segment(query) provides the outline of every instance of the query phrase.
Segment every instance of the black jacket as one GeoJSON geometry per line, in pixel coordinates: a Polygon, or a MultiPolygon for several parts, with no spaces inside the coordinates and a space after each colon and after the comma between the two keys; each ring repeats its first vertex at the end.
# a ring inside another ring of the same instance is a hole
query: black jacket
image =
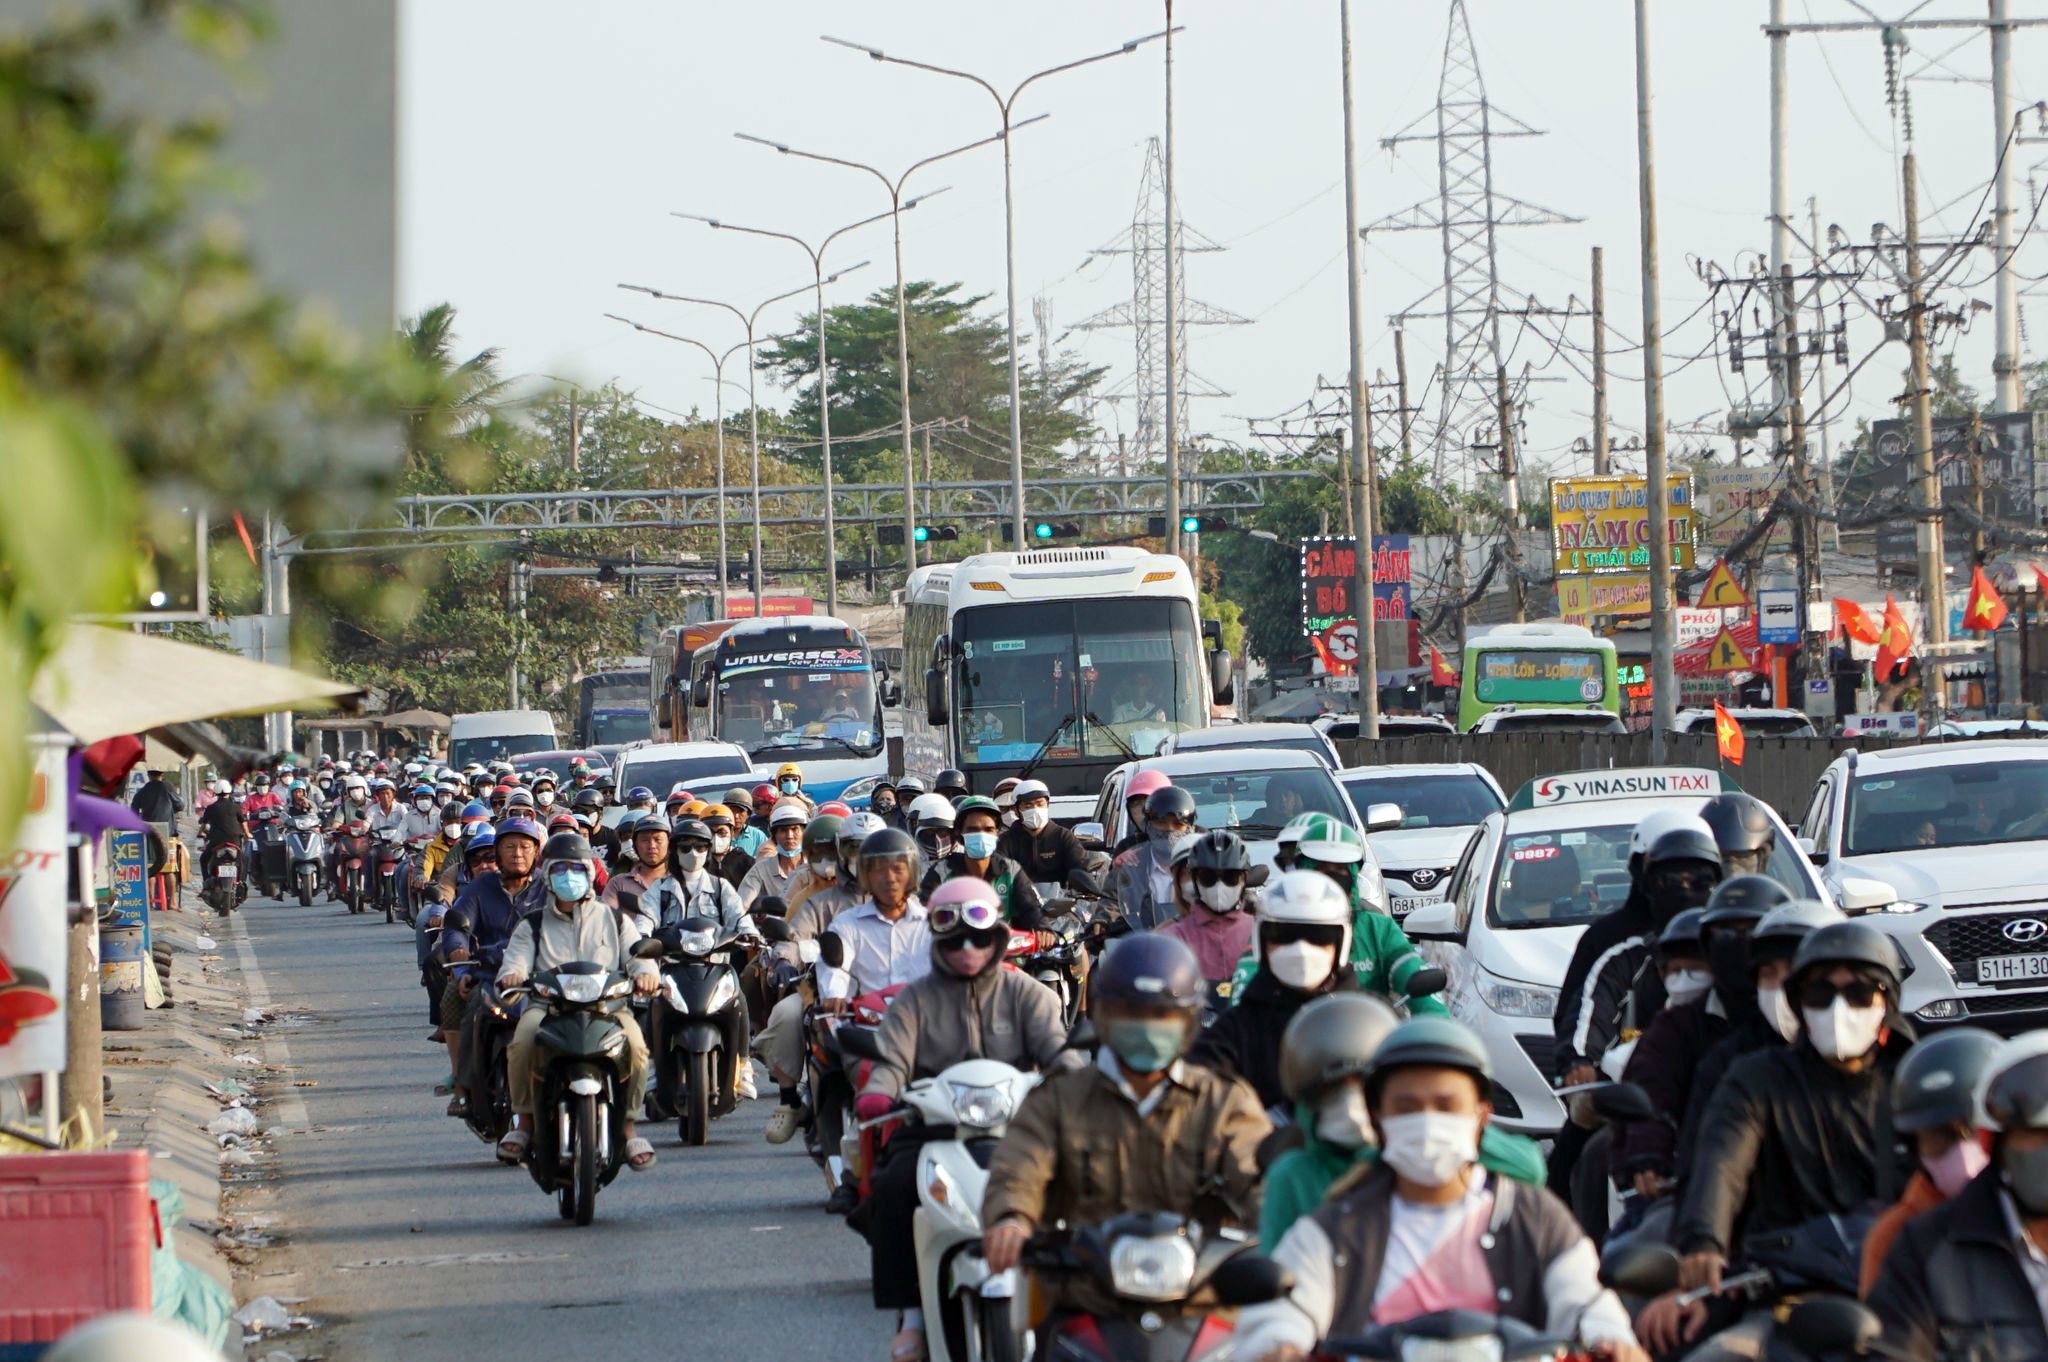
{"type": "Polygon", "coordinates": [[[999,853],[1017,862],[1028,878],[1036,883],[1064,884],[1072,870],[1089,868],[1089,852],[1072,830],[1057,823],[1050,823],[1035,836],[1019,823],[1005,829],[998,844],[999,853]]]}
{"type": "Polygon", "coordinates": [[[1695,1069],[1684,1104],[1678,1117],[1677,1145],[1673,1167],[1677,1176],[1683,1177],[1692,1164],[1706,1110],[1722,1079],[1731,1065],[1743,1057],[1760,1050],[1779,1048],[1785,1043],[1753,1008],[1745,1017],[1733,1023],[1728,1033],[1710,1047],[1695,1069]]]}
{"type": "Polygon", "coordinates": [[[209,849],[225,843],[245,841],[249,834],[240,806],[231,797],[221,797],[199,815],[199,825],[204,834],[204,846],[209,849]]]}
{"type": "Polygon", "coordinates": [[[145,821],[172,825],[183,806],[180,797],[168,783],[160,779],[151,779],[139,788],[131,802],[131,809],[145,821]]]}
{"type": "Polygon", "coordinates": [[[1660,973],[1650,966],[1655,929],[1650,907],[1639,889],[1633,889],[1622,907],[1590,923],[1577,944],[1560,992],[1559,1009],[1553,1021],[1555,1077],[1559,1079],[1579,1062],[1596,1065],[1607,1047],[1614,1043],[1630,1015],[1651,1018],[1664,1006],[1664,990],[1660,973]]]}
{"type": "Polygon", "coordinates": [[[1213,1022],[1200,1033],[1189,1053],[1190,1060],[1243,1080],[1253,1088],[1262,1106],[1270,1110],[1287,1108],[1289,1104],[1280,1077],[1280,1048],[1285,1028],[1302,1006],[1351,978],[1353,971],[1343,968],[1333,971],[1332,984],[1317,993],[1305,993],[1284,987],[1262,964],[1232,1005],[1218,1014],[1213,1022]]]}
{"type": "Polygon", "coordinates": [[[1709,1102],[1700,1129],[1698,1147],[1674,1227],[1676,1244],[1683,1253],[1712,1249],[1730,1257],[1744,1236],[1793,1227],[1823,1215],[1866,1212],[1898,1200],[1908,1171],[1898,1153],[1891,1113],[1892,1074],[1910,1039],[1896,1030],[1875,1064],[1856,1074],[1837,1069],[1804,1042],[1750,1054],[1731,1065],[1709,1102]]]}
{"type": "Polygon", "coordinates": [[[2048,1328],[2005,1220],[2000,1175],[1994,1167],[1980,1174],[1950,1202],[1908,1221],[1886,1257],[1880,1276],[1867,1301],[1883,1322],[1885,1342],[1915,1362],[1968,1358],[1969,1362],[2030,1362],[2048,1355],[2048,1328]]]}
{"type": "Polygon", "coordinates": [[[731,847],[713,868],[720,877],[737,889],[755,863],[756,859],[737,847],[731,847]]]}
{"type": "Polygon", "coordinates": [[[1638,1040],[1622,1076],[1626,1081],[1640,1085],[1664,1120],[1637,1122],[1618,1126],[1612,1141],[1611,1167],[1622,1174],[1650,1169],[1670,1177],[1676,1168],[1677,1123],[1685,1111],[1701,1060],[1732,1028],[1717,996],[1710,991],[1704,999],[1658,1012],[1638,1040]]]}

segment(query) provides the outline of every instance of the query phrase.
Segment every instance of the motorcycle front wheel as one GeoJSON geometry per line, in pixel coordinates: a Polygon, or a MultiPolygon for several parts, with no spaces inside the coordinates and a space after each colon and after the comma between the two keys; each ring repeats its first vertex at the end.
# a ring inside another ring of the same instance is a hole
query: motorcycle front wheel
{"type": "Polygon", "coordinates": [[[714,1081],[714,1053],[693,1052],[688,1056],[683,1107],[679,1128],[679,1136],[686,1145],[701,1146],[707,1144],[710,1119],[711,1086],[714,1081]]]}
{"type": "Polygon", "coordinates": [[[313,896],[313,882],[311,876],[301,876],[298,885],[298,900],[301,908],[311,908],[313,896]]]}
{"type": "Polygon", "coordinates": [[[572,1184],[575,1190],[574,1224],[585,1226],[592,1222],[597,1194],[600,1152],[597,1147],[597,1095],[579,1096],[574,1112],[572,1184]]]}
{"type": "Polygon", "coordinates": [[[979,1357],[985,1362],[1023,1362],[1022,1342],[1012,1317],[1012,1303],[1009,1299],[975,1296],[973,1300],[971,1326],[975,1333],[979,1357]]]}

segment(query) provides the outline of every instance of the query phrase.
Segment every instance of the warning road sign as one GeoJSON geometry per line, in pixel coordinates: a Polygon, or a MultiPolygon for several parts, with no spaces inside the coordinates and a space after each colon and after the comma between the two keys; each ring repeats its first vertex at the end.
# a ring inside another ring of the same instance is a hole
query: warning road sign
{"type": "Polygon", "coordinates": [[[1713,571],[1701,588],[1695,602],[1695,606],[1719,609],[1733,609],[1747,607],[1750,602],[1748,596],[1734,578],[1726,560],[1717,563],[1713,571]]]}
{"type": "Polygon", "coordinates": [[[1751,661],[1731,632],[1724,628],[1715,639],[1708,655],[1707,670],[1716,673],[1726,673],[1755,670],[1751,661]]]}

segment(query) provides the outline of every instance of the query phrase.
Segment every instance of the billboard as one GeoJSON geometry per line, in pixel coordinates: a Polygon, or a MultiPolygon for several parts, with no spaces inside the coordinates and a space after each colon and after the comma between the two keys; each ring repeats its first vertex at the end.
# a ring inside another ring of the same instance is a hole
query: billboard
{"type": "MultiPolygon", "coordinates": [[[[1726,549],[1757,522],[1770,506],[1782,484],[1785,464],[1762,463],[1749,465],[1700,468],[1695,474],[1698,497],[1697,511],[1702,543],[1717,549],[1726,549]]],[[[1775,521],[1765,539],[1765,548],[1789,548],[1792,544],[1793,521],[1789,515],[1775,521]]]]}
{"type": "MultiPolygon", "coordinates": [[[[1973,448],[1971,417],[1939,418],[1933,422],[1934,454],[1945,508],[1970,507],[1973,497],[1973,470],[1981,458],[1984,512],[1987,519],[2034,527],[2040,524],[2039,510],[2048,507],[2048,495],[2039,487],[2036,453],[2044,440],[2043,413],[2024,412],[1982,415],[1973,448]]],[[[1913,468],[1911,425],[1906,420],[1886,419],[1871,423],[1872,482],[1878,493],[1910,505],[1913,468]]],[[[1916,560],[1915,522],[1903,515],[1878,524],[1875,553],[1880,563],[1911,566],[1916,560]]],[[[1944,518],[1945,547],[1951,551],[1968,544],[1969,526],[1952,512],[1944,518]]]]}
{"type": "MultiPolygon", "coordinates": [[[[1301,602],[1304,635],[1321,638],[1342,622],[1355,622],[1357,613],[1352,597],[1356,571],[1356,541],[1352,536],[1306,538],[1301,541],[1301,602]]],[[[1410,618],[1411,560],[1409,536],[1401,533],[1373,537],[1374,620],[1381,623],[1405,621],[1410,618]]]]}
{"type": "MultiPolygon", "coordinates": [[[[1550,483],[1554,574],[1645,573],[1650,565],[1646,478],[1612,476],[1552,479],[1550,483]]],[[[1696,526],[1691,478],[1687,475],[1670,475],[1667,479],[1670,512],[1668,521],[1673,570],[1689,570],[1695,563],[1696,526]]]]}
{"type": "Polygon", "coordinates": [[[1603,575],[1582,574],[1558,577],[1556,584],[1559,602],[1559,613],[1566,621],[1589,627],[1593,616],[1647,615],[1650,610],[1650,580],[1648,574],[1625,574],[1603,575]]]}

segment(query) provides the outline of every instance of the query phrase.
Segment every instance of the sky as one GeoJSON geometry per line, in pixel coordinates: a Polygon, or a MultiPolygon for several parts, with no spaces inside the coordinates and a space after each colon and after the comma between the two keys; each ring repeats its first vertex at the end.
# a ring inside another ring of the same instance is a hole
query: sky
{"type": "MultiPolygon", "coordinates": [[[[1003,7],[928,0],[791,0],[718,6],[663,0],[406,0],[402,9],[400,312],[452,301],[466,349],[499,346],[507,373],[593,384],[614,378],[656,410],[711,410],[710,364],[699,352],[604,319],[609,310],[725,348],[743,335],[729,314],[620,292],[622,281],[749,304],[811,281],[803,251],[670,216],[682,210],[815,238],[889,206],[874,178],[735,140],[741,131],[889,170],[996,131],[995,103],[977,86],[871,60],[817,39],[822,33],[983,75],[1005,91],[1026,75],[1163,28],[1157,0],[1047,0],[1003,7]]],[[[1183,221],[1227,249],[1185,257],[1188,295],[1251,320],[1191,331],[1192,369],[1229,395],[1192,401],[1192,431],[1235,442],[1344,376],[1346,361],[1342,125],[1337,6],[1307,0],[1179,0],[1175,5],[1175,172],[1183,221]]],[[[1589,298],[1589,248],[1605,247],[1615,440],[1643,428],[1633,25],[1626,0],[1469,0],[1468,13],[1491,104],[1549,135],[1495,141],[1495,190],[1583,220],[1500,232],[1502,283],[1551,307],[1589,298]]],[[[1700,261],[1745,276],[1769,243],[1766,0],[1656,0],[1652,36],[1668,411],[1680,445],[1700,443],[1755,378],[1717,361],[1700,261]]],[[[1132,370],[1132,333],[1068,329],[1131,295],[1129,257],[1090,257],[1130,224],[1147,140],[1163,130],[1164,55],[1160,44],[1036,83],[1016,111],[1052,117],[1015,135],[1019,312],[1028,350],[1034,298],[1050,305],[1054,336],[1121,380],[1132,370]]],[[[1854,241],[1901,219],[1894,130],[1876,33],[1790,39],[1791,176],[1800,235],[1808,197],[1854,241]]],[[[1443,0],[1355,0],[1361,220],[1436,198],[1434,146],[1378,144],[1433,105],[1450,7],[1443,0]]],[[[1982,30],[1915,32],[1906,64],[1927,235],[1967,230],[1997,158],[1982,30]]],[[[908,191],[948,189],[904,217],[907,274],[964,284],[1001,309],[1004,264],[1001,153],[992,147],[920,171],[908,191]]],[[[1587,471],[1573,445],[1590,431],[1589,322],[1507,324],[1512,371],[1534,362],[1524,463],[1587,471]]],[[[1369,367],[1393,373],[1390,312],[1433,309],[1442,264],[1434,231],[1370,235],[1364,275],[1369,367]]],[[[1906,348],[1890,343],[1830,406],[1836,428],[1894,413],[1906,348]]],[[[893,285],[887,223],[839,238],[827,267],[869,260],[827,302],[893,285]]],[[[2015,35],[2016,104],[2048,96],[2048,31],[2015,35]]],[[[1951,344],[1968,380],[1990,389],[1989,316],[1951,344]]],[[[1407,358],[1417,387],[1443,354],[1442,322],[1410,321],[1407,358]]],[[[2029,169],[2048,188],[2048,145],[2018,145],[2019,224],[2027,225],[2029,169]]],[[[1788,0],[1792,21],[1859,19],[1855,0],[1788,0]]],[[[1926,0],[1919,16],[1982,17],[1982,0],[1926,0]]],[[[1852,362],[1883,341],[1876,321],[1850,319],[1852,362]]],[[[2048,272],[2048,247],[2030,238],[2016,259],[2022,271],[2048,272]]],[[[1131,428],[1130,407],[1104,403],[1096,417],[1110,434],[1131,428]]],[[[2013,17],[2048,18],[2048,0],[2011,0],[2013,17]]],[[[768,333],[792,324],[802,299],[763,316],[768,333]]],[[[2048,345],[2048,307],[2036,292],[2033,345],[2048,345]]],[[[1913,0],[1865,0],[1888,19],[1913,9],[1913,0]]]]}

